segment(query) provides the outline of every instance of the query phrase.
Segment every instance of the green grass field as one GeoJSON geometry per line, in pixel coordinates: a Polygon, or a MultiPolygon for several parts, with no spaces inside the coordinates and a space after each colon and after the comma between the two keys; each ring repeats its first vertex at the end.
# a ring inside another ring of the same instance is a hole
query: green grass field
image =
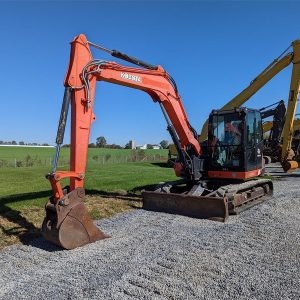
{"type": "MultiPolygon", "coordinates": [[[[163,181],[174,180],[175,176],[173,170],[166,167],[167,150],[145,150],[147,155],[157,155],[161,157],[165,157],[161,162],[157,161],[117,163],[100,163],[92,158],[96,155],[102,157],[108,154],[112,157],[123,157],[132,155],[131,150],[97,149],[89,149],[85,186],[88,197],[87,198],[93,205],[89,207],[91,213],[94,218],[111,216],[115,213],[129,209],[132,204],[130,201],[126,202],[118,200],[115,194],[134,194],[139,195],[141,190],[149,187],[163,181]]],[[[33,236],[39,235],[39,228],[44,215],[43,208],[47,199],[51,195],[50,184],[44,177],[50,170],[51,166],[34,166],[32,167],[4,167],[0,168],[0,248],[6,245],[27,239],[33,236]]],[[[32,157],[45,158],[52,156],[55,150],[52,148],[32,148],[0,147],[0,159],[15,159],[22,160],[29,155],[32,157]]],[[[66,160],[69,154],[69,149],[63,147],[61,157],[66,160]]]]}
{"type": "MultiPolygon", "coordinates": [[[[120,149],[90,148],[88,152],[87,165],[91,165],[92,167],[96,164],[113,163],[123,163],[135,161],[139,161],[164,160],[167,156],[167,150],[162,149],[158,150],[151,149],[143,150],[120,149]]],[[[0,147],[0,168],[7,167],[48,166],[50,167],[55,152],[55,148],[45,148],[23,147],[0,147]]],[[[70,149],[68,148],[62,148],[60,153],[59,166],[65,166],[69,165],[70,149]]]]}
{"type": "MultiPolygon", "coordinates": [[[[24,159],[28,155],[33,157],[37,156],[40,158],[47,158],[51,157],[52,158],[55,152],[55,148],[50,148],[52,147],[47,148],[23,147],[12,147],[6,146],[8,147],[0,147],[0,159],[24,159]]],[[[130,149],[117,149],[95,148],[89,148],[88,155],[88,159],[92,159],[94,155],[104,156],[109,153],[112,157],[123,156],[130,156],[133,151],[130,149]]],[[[147,155],[158,155],[167,156],[167,150],[163,149],[156,150],[152,149],[145,150],[147,155]]],[[[69,158],[69,148],[64,148],[64,146],[61,150],[60,156],[63,160],[69,158]]]]}

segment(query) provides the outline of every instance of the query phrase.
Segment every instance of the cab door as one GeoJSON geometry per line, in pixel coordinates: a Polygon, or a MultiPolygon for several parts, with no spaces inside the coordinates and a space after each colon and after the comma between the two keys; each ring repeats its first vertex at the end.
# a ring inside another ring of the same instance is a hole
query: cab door
{"type": "Polygon", "coordinates": [[[262,125],[260,113],[256,111],[248,111],[247,114],[246,138],[246,143],[245,147],[246,151],[245,155],[246,155],[246,171],[254,170],[262,168],[262,158],[263,146],[262,129],[262,125]]]}
{"type": "Polygon", "coordinates": [[[263,167],[263,149],[264,145],[263,140],[263,133],[262,124],[261,113],[258,111],[255,112],[256,118],[256,126],[255,131],[256,141],[257,159],[257,169],[262,169],[263,167]]]}

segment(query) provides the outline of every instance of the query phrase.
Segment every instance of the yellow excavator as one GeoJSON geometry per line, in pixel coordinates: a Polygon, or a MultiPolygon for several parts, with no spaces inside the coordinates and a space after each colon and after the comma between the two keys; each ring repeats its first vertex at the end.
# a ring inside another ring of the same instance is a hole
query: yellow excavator
{"type": "MultiPolygon", "coordinates": [[[[263,131],[265,143],[264,154],[265,163],[281,161],[277,158],[278,154],[281,158],[281,145],[277,152],[276,151],[276,145],[275,148],[273,143],[273,145],[268,142],[271,141],[269,140],[274,141],[273,137],[274,129],[274,120],[270,121],[267,121],[263,123],[263,131]],[[271,155],[270,157],[270,152],[273,153],[275,152],[275,156],[271,155]]],[[[298,163],[300,160],[300,119],[296,119],[294,120],[293,131],[293,135],[291,147],[294,152],[295,158],[295,159],[298,163]]],[[[276,124],[275,127],[276,129],[276,124]]]]}
{"type": "MultiPolygon", "coordinates": [[[[242,105],[275,76],[291,64],[293,65],[290,83],[288,102],[282,135],[281,156],[281,163],[285,172],[292,171],[298,167],[298,163],[294,160],[295,154],[291,147],[292,143],[294,126],[295,115],[297,107],[300,84],[300,40],[296,40],[291,43],[291,45],[270,64],[254,79],[250,83],[250,85],[221,108],[221,111],[238,107],[242,105]],[[288,52],[290,48],[292,48],[292,52],[288,52]]],[[[199,138],[200,143],[207,140],[208,122],[206,121],[202,128],[199,138]]]]}

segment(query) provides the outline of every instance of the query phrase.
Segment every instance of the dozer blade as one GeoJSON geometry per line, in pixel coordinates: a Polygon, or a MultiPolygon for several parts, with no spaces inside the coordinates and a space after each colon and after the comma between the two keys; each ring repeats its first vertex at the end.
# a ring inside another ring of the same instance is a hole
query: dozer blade
{"type": "Polygon", "coordinates": [[[207,219],[223,222],[225,222],[228,217],[228,211],[227,198],[216,197],[196,196],[185,194],[166,193],[158,192],[150,192],[146,191],[142,193],[143,201],[143,209],[152,211],[163,212],[174,214],[178,214],[196,218],[207,219]]]}
{"type": "Polygon", "coordinates": [[[46,211],[46,216],[42,225],[42,233],[45,239],[53,243],[66,249],[72,249],[106,238],[107,236],[95,226],[88,214],[87,210],[83,202],[85,193],[83,188],[78,188],[67,194],[64,198],[53,204],[50,198],[45,207],[46,211]]]}

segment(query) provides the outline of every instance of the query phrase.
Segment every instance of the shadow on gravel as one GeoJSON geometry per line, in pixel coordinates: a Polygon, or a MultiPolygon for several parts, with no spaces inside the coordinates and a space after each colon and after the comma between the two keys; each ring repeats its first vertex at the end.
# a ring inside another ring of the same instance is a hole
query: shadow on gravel
{"type": "Polygon", "coordinates": [[[47,241],[42,237],[31,240],[25,245],[29,245],[33,247],[38,248],[45,251],[49,252],[53,252],[64,251],[64,249],[58,246],[47,241]]]}
{"type": "Polygon", "coordinates": [[[273,166],[268,164],[267,166],[266,164],[266,169],[277,169],[282,167],[279,165],[273,165],[273,166]]]}
{"type": "Polygon", "coordinates": [[[292,178],[296,178],[300,177],[300,174],[298,173],[285,173],[281,171],[273,171],[269,172],[270,175],[274,175],[278,177],[287,178],[291,177],[292,178]]]}

